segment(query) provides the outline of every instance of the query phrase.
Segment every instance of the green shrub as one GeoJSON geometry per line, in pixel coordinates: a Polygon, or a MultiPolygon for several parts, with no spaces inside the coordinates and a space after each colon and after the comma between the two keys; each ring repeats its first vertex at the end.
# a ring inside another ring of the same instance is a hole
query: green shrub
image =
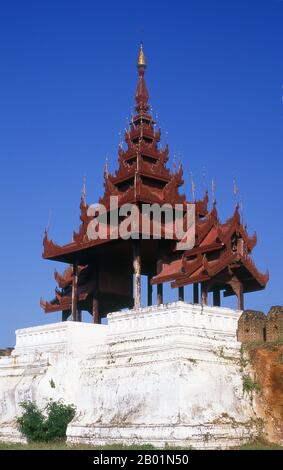
{"type": "Polygon", "coordinates": [[[25,401],[20,404],[24,411],[22,415],[17,420],[19,427],[20,431],[27,437],[28,441],[44,441],[45,430],[44,428],[45,418],[42,412],[34,402],[29,401],[25,401]]]}
{"type": "Polygon", "coordinates": [[[72,405],[65,405],[60,402],[51,401],[46,407],[48,416],[45,423],[46,427],[46,432],[48,439],[48,441],[52,440],[61,439],[66,436],[66,431],[68,423],[74,418],[75,414],[75,407],[72,405]]]}
{"type": "Polygon", "coordinates": [[[258,393],[262,390],[261,389],[260,385],[256,382],[248,375],[243,375],[242,380],[243,378],[243,392],[249,393],[251,394],[254,390],[257,394],[258,393]]]}
{"type": "Polygon", "coordinates": [[[47,442],[53,440],[63,439],[66,435],[67,424],[75,417],[75,407],[72,405],[66,405],[59,401],[50,401],[44,410],[39,409],[36,403],[29,401],[25,401],[20,404],[24,411],[22,415],[17,420],[19,428],[22,434],[24,434],[29,442],[39,441],[43,441],[47,442]]]}

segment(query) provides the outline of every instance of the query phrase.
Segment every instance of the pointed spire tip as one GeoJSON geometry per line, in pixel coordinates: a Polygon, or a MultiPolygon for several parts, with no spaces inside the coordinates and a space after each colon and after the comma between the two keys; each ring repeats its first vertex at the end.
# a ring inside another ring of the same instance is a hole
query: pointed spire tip
{"type": "Polygon", "coordinates": [[[141,41],[140,46],[138,58],[137,65],[139,67],[146,67],[146,59],[144,53],[143,47],[143,43],[141,41]]]}

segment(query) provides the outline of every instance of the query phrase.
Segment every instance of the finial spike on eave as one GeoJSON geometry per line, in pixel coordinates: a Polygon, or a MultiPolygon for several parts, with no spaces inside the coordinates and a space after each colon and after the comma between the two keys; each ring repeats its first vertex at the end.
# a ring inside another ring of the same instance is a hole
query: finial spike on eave
{"type": "Polygon", "coordinates": [[[212,179],[211,186],[212,192],[212,196],[213,204],[216,204],[216,190],[215,181],[213,177],[212,179]]]}
{"type": "Polygon", "coordinates": [[[86,203],[86,177],[84,174],[83,181],[81,192],[81,200],[85,205],[86,203]]]}
{"type": "Polygon", "coordinates": [[[104,175],[107,179],[109,174],[108,167],[108,156],[106,156],[104,170],[104,175]]]}

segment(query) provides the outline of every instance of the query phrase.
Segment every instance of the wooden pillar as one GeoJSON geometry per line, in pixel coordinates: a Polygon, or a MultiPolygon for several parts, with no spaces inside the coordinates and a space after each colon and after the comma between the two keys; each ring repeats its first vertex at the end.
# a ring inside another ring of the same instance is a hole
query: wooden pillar
{"type": "Polygon", "coordinates": [[[78,270],[77,263],[76,261],[73,265],[73,269],[72,288],[72,320],[75,321],[77,320],[77,294],[78,274],[78,270]]]}
{"type": "Polygon", "coordinates": [[[151,306],[152,304],[152,294],[153,290],[151,282],[151,274],[147,276],[147,300],[148,306],[151,306]]]}
{"type": "Polygon", "coordinates": [[[133,240],[133,264],[135,277],[134,298],[134,308],[137,309],[141,307],[141,267],[140,246],[140,241],[138,240],[133,240]]]}
{"type": "Polygon", "coordinates": [[[241,282],[239,282],[239,286],[237,295],[238,305],[238,310],[244,310],[244,301],[243,286],[241,282]]]}
{"type": "Polygon", "coordinates": [[[237,306],[238,310],[243,310],[244,308],[244,301],[243,286],[241,282],[235,277],[228,282],[228,283],[232,288],[234,292],[237,297],[237,306]]]}
{"type": "Polygon", "coordinates": [[[77,321],[80,322],[82,321],[82,313],[80,309],[78,309],[77,314],[77,321]]]}
{"type": "Polygon", "coordinates": [[[70,310],[65,310],[63,311],[62,312],[62,322],[67,321],[68,318],[70,314],[70,310]]]}
{"type": "Polygon", "coordinates": [[[178,288],[178,300],[180,301],[184,301],[184,286],[182,286],[178,288]]]}
{"type": "Polygon", "coordinates": [[[93,323],[98,324],[99,324],[99,314],[98,301],[96,297],[96,294],[93,294],[92,305],[92,311],[93,319],[93,323]]]}
{"type": "Polygon", "coordinates": [[[202,282],[201,285],[201,304],[203,305],[207,305],[208,303],[208,293],[207,286],[205,282],[202,282]]]}
{"type": "Polygon", "coordinates": [[[198,283],[194,283],[193,286],[193,302],[194,304],[198,304],[199,302],[199,287],[198,283]]]}
{"type": "Polygon", "coordinates": [[[157,305],[159,305],[163,304],[163,284],[158,284],[157,287],[157,305]]]}
{"type": "Polygon", "coordinates": [[[216,306],[221,306],[220,293],[220,289],[217,289],[213,291],[213,305],[216,306]]]}

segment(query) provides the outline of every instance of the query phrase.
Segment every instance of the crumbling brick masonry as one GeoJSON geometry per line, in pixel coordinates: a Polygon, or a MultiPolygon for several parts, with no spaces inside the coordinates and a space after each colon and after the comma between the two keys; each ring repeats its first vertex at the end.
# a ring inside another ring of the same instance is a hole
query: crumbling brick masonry
{"type": "Polygon", "coordinates": [[[264,341],[277,341],[283,339],[283,306],[272,306],[267,315],[262,312],[253,310],[244,310],[239,320],[238,324],[237,337],[238,341],[245,343],[245,342],[264,341]]]}

